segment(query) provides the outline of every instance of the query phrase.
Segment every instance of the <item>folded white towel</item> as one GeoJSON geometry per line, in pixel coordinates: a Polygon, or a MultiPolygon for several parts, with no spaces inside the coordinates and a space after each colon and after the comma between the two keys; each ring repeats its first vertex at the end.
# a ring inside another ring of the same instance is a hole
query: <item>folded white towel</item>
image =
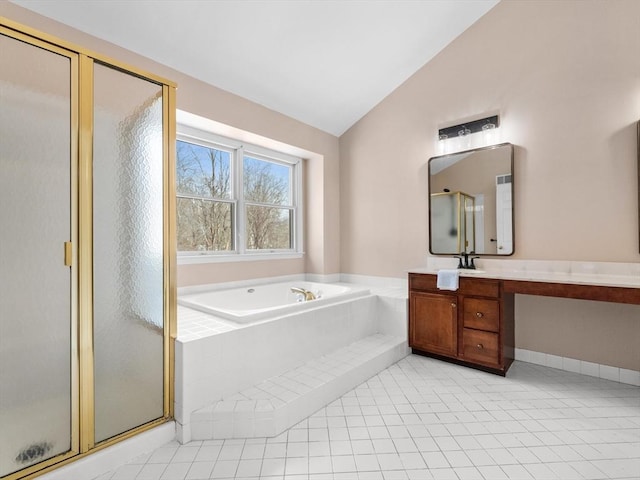
{"type": "Polygon", "coordinates": [[[454,291],[458,289],[459,285],[459,270],[443,270],[445,269],[437,271],[437,288],[441,290],[449,290],[454,291]]]}

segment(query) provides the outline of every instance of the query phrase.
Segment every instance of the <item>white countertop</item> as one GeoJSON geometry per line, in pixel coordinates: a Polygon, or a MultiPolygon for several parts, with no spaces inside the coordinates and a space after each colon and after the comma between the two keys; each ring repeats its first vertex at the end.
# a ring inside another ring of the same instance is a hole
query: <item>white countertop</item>
{"type": "MultiPolygon", "coordinates": [[[[621,287],[640,288],[640,263],[576,262],[562,261],[558,262],[550,261],[522,261],[485,259],[478,261],[478,271],[460,269],[460,277],[467,277],[569,284],[621,287]]],[[[451,259],[445,258],[436,258],[428,267],[410,269],[407,273],[435,274],[442,269],[455,269],[455,263],[451,264],[451,259]]]]}

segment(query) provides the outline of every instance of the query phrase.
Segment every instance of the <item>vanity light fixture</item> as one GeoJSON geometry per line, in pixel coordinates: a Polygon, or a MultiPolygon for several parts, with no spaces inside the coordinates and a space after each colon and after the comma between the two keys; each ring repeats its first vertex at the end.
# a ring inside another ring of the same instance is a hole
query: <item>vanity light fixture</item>
{"type": "Polygon", "coordinates": [[[492,116],[440,129],[438,132],[438,150],[442,153],[447,153],[492,145],[498,142],[496,131],[499,126],[499,115],[492,116]]]}

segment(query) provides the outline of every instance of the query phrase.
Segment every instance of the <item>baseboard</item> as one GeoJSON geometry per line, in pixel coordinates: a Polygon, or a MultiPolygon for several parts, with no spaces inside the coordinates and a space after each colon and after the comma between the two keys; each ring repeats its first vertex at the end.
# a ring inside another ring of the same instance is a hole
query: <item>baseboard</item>
{"type": "Polygon", "coordinates": [[[175,439],[176,434],[174,421],[170,421],[164,424],[96,452],[39,477],[38,480],[90,480],[129,462],[138,456],[152,451],[175,439]]]}
{"type": "Polygon", "coordinates": [[[521,361],[581,374],[600,378],[617,382],[636,386],[640,386],[640,371],[633,370],[605,365],[539,352],[519,348],[515,348],[515,359],[521,361]]]}

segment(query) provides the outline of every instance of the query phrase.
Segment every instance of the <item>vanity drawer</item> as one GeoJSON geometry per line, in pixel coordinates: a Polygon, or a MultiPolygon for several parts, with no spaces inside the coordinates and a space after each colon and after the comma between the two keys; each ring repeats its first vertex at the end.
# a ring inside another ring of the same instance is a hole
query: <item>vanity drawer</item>
{"type": "Polygon", "coordinates": [[[499,351],[498,334],[465,328],[463,330],[463,360],[479,362],[485,364],[499,364],[499,351]]]}
{"type": "Polygon", "coordinates": [[[481,296],[499,298],[499,281],[492,279],[473,278],[465,277],[460,277],[459,288],[459,293],[466,295],[481,296]]]}
{"type": "Polygon", "coordinates": [[[464,327],[494,332],[499,332],[499,304],[497,300],[490,300],[466,297],[464,300],[464,327]]]}

